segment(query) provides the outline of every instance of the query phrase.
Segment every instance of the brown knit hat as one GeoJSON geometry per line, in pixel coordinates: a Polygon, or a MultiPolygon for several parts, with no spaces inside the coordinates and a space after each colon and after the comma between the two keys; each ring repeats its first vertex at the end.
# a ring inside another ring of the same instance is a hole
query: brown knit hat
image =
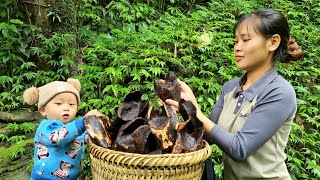
{"type": "Polygon", "coordinates": [[[40,108],[44,106],[56,95],[60,93],[69,92],[75,94],[77,98],[78,104],[80,103],[80,93],[81,87],[80,82],[78,79],[68,78],[66,82],[60,81],[54,81],[38,88],[34,87],[29,87],[31,88],[26,89],[23,95],[24,100],[27,104],[32,105],[36,104],[38,101],[38,108],[40,108]]]}

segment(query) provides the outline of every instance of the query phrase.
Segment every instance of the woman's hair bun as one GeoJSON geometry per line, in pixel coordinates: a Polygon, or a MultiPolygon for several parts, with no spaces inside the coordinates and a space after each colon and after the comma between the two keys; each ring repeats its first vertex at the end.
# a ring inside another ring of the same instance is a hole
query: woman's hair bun
{"type": "Polygon", "coordinates": [[[301,47],[299,46],[294,38],[290,38],[288,42],[288,46],[287,55],[285,61],[286,62],[293,60],[297,60],[302,58],[304,57],[304,53],[301,47]]]}

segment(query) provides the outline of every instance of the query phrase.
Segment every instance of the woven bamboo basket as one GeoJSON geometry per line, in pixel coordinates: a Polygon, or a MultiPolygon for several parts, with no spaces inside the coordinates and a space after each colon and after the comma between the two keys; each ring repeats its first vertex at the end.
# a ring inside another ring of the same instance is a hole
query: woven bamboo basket
{"type": "Polygon", "coordinates": [[[162,179],[179,180],[200,180],[204,169],[205,161],[211,154],[212,150],[208,143],[204,140],[205,146],[203,149],[188,153],[176,154],[169,154],[153,155],[130,153],[122,152],[103,148],[92,143],[89,143],[89,149],[91,164],[92,175],[94,180],[143,180],[147,179],[154,180],[162,179]]]}

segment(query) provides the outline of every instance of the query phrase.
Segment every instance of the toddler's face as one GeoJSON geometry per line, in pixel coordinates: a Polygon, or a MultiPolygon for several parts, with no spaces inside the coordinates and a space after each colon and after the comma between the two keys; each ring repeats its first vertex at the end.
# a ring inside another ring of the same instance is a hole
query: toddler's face
{"type": "Polygon", "coordinates": [[[62,93],[58,94],[48,102],[45,106],[45,107],[39,109],[40,113],[48,119],[51,120],[59,120],[65,124],[71,122],[74,118],[76,115],[78,108],[77,100],[76,96],[72,93],[71,93],[65,92],[67,93],[62,93]]]}

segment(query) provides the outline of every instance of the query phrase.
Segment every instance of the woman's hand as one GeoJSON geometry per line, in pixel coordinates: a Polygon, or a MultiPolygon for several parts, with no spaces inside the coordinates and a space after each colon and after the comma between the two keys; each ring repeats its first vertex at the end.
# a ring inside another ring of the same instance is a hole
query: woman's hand
{"type": "MultiPolygon", "coordinates": [[[[182,81],[181,81],[178,79],[177,81],[180,87],[181,97],[181,99],[183,99],[187,101],[191,101],[197,109],[197,112],[199,109],[198,105],[196,99],[196,98],[193,93],[191,89],[187,84],[182,81]]],[[[171,99],[168,99],[164,102],[169,105],[177,112],[179,111],[179,102],[175,101],[171,99]]]]}
{"type": "MultiPolygon", "coordinates": [[[[213,128],[215,124],[204,115],[199,107],[197,103],[196,98],[193,93],[190,87],[185,83],[179,80],[177,80],[180,86],[181,95],[181,99],[188,100],[192,102],[196,108],[197,110],[197,117],[200,121],[204,123],[205,132],[208,133],[213,128]]],[[[175,101],[171,99],[166,99],[165,103],[168,105],[170,105],[177,113],[179,110],[179,102],[175,101]]],[[[164,102],[160,101],[159,104],[163,103],[164,102]]]]}

